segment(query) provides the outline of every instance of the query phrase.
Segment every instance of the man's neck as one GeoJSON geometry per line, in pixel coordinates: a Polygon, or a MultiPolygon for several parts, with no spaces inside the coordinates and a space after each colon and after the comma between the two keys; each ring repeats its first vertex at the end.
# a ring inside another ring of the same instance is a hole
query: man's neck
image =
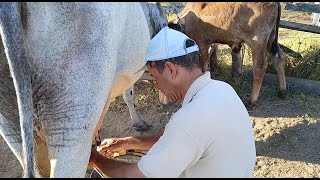
{"type": "Polygon", "coordinates": [[[183,101],[187,92],[194,81],[202,75],[203,75],[203,73],[201,69],[195,68],[197,69],[190,70],[192,71],[185,70],[184,69],[183,74],[182,78],[183,77],[180,83],[181,83],[180,86],[181,87],[180,92],[182,94],[182,98],[181,101],[183,101]]]}

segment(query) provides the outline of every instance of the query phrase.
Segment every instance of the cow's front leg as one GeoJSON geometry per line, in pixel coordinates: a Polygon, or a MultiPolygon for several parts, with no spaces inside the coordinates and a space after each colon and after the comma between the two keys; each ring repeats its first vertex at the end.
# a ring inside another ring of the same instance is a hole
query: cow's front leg
{"type": "Polygon", "coordinates": [[[127,105],[128,106],[130,115],[133,128],[138,131],[145,131],[149,129],[149,127],[147,123],[141,119],[135,108],[134,99],[134,94],[133,85],[131,85],[129,89],[126,90],[123,94],[123,98],[127,105]]]}
{"type": "Polygon", "coordinates": [[[264,77],[266,70],[268,66],[265,54],[266,46],[267,45],[260,45],[260,47],[257,43],[254,47],[251,47],[252,51],[253,63],[253,85],[251,97],[248,105],[246,106],[250,109],[251,109],[256,106],[256,103],[258,99],[261,87],[264,77]]]}
{"type": "Polygon", "coordinates": [[[212,44],[211,46],[210,44],[208,56],[210,57],[208,57],[209,65],[210,69],[209,70],[211,73],[211,78],[214,78],[216,74],[217,71],[218,73],[218,68],[217,64],[218,60],[217,53],[218,44],[212,44]]]}
{"type": "Polygon", "coordinates": [[[234,81],[238,84],[241,82],[242,76],[243,63],[243,59],[242,55],[240,51],[241,51],[242,46],[243,45],[240,44],[236,45],[230,46],[232,50],[231,55],[232,53],[232,77],[234,81]]]}
{"type": "Polygon", "coordinates": [[[231,46],[232,50],[231,55],[232,53],[232,77],[235,78],[239,77],[242,73],[243,59],[242,55],[241,55],[240,51],[242,47],[242,45],[240,44],[238,45],[231,46]]]}

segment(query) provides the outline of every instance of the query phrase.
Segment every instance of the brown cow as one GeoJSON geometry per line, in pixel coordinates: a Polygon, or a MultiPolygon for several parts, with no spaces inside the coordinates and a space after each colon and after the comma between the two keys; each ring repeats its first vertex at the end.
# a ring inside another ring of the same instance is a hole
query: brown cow
{"type": "MultiPolygon", "coordinates": [[[[169,22],[169,27],[183,32],[198,43],[200,48],[202,67],[205,72],[208,68],[208,49],[211,44],[215,43],[228,44],[232,49],[232,60],[233,58],[232,68],[234,77],[240,74],[242,70],[242,60],[240,52],[241,48],[244,42],[251,48],[253,61],[253,87],[249,107],[256,105],[264,75],[268,65],[266,57],[266,51],[270,55],[278,75],[280,88],[278,96],[284,97],[286,90],[285,71],[284,67],[285,63],[283,59],[283,53],[278,44],[278,34],[280,15],[280,4],[269,2],[191,2],[186,4],[183,10],[179,13],[177,18],[169,22]]],[[[215,61],[210,63],[211,71],[215,62],[215,61]]]]}

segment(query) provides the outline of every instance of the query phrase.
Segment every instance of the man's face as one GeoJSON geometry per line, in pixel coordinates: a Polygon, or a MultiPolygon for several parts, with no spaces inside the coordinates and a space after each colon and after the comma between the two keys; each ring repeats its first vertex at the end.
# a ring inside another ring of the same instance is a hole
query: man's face
{"type": "Polygon", "coordinates": [[[176,79],[174,75],[172,74],[174,70],[175,69],[170,68],[169,66],[165,65],[164,70],[161,74],[155,67],[151,67],[148,63],[147,67],[150,75],[155,78],[155,87],[156,89],[161,91],[168,99],[169,102],[175,101],[179,101],[180,100],[177,89],[178,89],[176,85],[176,79]]]}

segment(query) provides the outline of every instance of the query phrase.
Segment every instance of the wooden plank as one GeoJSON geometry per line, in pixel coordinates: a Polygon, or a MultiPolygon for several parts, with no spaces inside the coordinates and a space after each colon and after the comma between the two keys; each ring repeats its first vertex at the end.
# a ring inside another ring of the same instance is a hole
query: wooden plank
{"type": "Polygon", "coordinates": [[[295,4],[287,3],[285,7],[285,10],[298,11],[313,13],[320,13],[320,4],[314,4],[298,3],[295,4]]]}
{"type": "Polygon", "coordinates": [[[298,23],[286,21],[280,20],[280,22],[279,27],[283,28],[296,30],[301,31],[315,33],[320,34],[320,27],[309,25],[298,23]]]}
{"type": "MultiPolygon", "coordinates": [[[[305,79],[292,77],[286,76],[286,81],[288,89],[295,90],[299,90],[320,96],[320,81],[305,79]]],[[[265,73],[263,84],[272,85],[278,86],[278,78],[277,74],[275,74],[265,73]]],[[[252,70],[248,70],[250,71],[245,71],[245,72],[252,81],[252,70]]]]}

